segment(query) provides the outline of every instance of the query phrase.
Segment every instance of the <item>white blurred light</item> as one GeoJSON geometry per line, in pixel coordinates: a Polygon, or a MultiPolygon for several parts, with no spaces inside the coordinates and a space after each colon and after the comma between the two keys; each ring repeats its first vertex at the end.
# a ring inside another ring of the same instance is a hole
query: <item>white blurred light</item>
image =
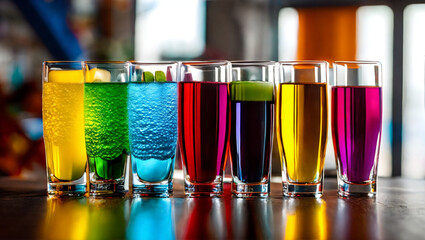
{"type": "Polygon", "coordinates": [[[205,2],[201,0],[184,0],[180,1],[168,0],[137,0],[136,5],[135,42],[135,56],[136,60],[141,60],[152,61],[161,60],[164,56],[170,58],[193,58],[202,54],[205,47],[205,39],[206,11],[205,2]]]}
{"type": "Polygon", "coordinates": [[[387,6],[365,6],[359,8],[357,12],[357,54],[356,58],[359,60],[369,60],[380,61],[382,64],[383,86],[383,120],[381,144],[380,157],[378,167],[378,172],[379,176],[391,176],[392,164],[391,141],[392,98],[392,76],[393,66],[392,62],[393,36],[393,11],[387,6]]]}
{"type": "Polygon", "coordinates": [[[404,62],[403,67],[404,71],[403,80],[403,134],[402,157],[402,176],[412,178],[425,178],[425,117],[424,94],[424,67],[425,45],[425,30],[424,26],[425,20],[425,4],[414,4],[406,7],[404,11],[404,62]]]}
{"type": "Polygon", "coordinates": [[[284,8],[279,11],[278,34],[278,56],[279,60],[295,60],[297,51],[298,31],[298,14],[296,9],[292,8],[284,8]]]}

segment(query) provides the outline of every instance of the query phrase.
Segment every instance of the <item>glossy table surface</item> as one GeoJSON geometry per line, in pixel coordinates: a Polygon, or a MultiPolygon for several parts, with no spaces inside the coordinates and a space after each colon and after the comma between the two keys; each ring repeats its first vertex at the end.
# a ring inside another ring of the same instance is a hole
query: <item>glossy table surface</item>
{"type": "Polygon", "coordinates": [[[46,196],[46,188],[44,182],[34,182],[0,177],[0,239],[285,239],[425,239],[425,181],[394,178],[379,178],[378,183],[378,194],[375,199],[365,198],[352,198],[346,199],[338,198],[336,191],[336,179],[330,178],[326,179],[323,199],[305,198],[290,199],[281,197],[282,185],[273,182],[271,197],[267,199],[239,199],[231,197],[229,184],[225,184],[225,194],[220,198],[184,198],[181,181],[176,181],[174,197],[168,199],[150,198],[110,198],[106,199],[82,198],[50,198],[46,196]]]}

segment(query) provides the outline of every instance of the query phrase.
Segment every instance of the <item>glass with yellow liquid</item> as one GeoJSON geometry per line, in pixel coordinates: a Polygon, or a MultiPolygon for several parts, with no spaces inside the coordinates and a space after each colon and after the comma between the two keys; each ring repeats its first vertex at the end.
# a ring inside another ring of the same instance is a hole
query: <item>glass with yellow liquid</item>
{"type": "Polygon", "coordinates": [[[43,92],[42,96],[43,118],[43,126],[47,168],[48,190],[48,195],[62,195],[75,196],[84,195],[86,191],[86,179],[85,174],[87,158],[85,145],[84,124],[84,80],[82,66],[82,62],[49,62],[43,62],[43,92]]]}
{"type": "Polygon", "coordinates": [[[288,61],[278,63],[278,71],[279,77],[277,86],[276,107],[276,128],[278,144],[282,166],[283,188],[283,192],[285,196],[311,196],[320,197],[322,194],[323,182],[323,171],[325,156],[327,137],[328,118],[327,101],[327,91],[328,63],[324,61],[288,61]]]}

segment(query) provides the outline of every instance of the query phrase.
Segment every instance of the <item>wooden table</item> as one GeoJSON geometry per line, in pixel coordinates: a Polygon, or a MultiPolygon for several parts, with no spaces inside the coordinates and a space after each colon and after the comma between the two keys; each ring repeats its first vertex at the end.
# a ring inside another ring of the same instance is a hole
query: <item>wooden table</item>
{"type": "Polygon", "coordinates": [[[113,198],[105,199],[83,198],[76,199],[60,198],[47,198],[44,182],[33,182],[0,177],[0,239],[162,239],[284,239],[425,239],[425,181],[394,178],[390,179],[380,178],[378,182],[378,195],[376,199],[362,198],[340,199],[336,193],[336,178],[326,178],[324,195],[322,199],[307,198],[289,199],[281,197],[281,184],[273,183],[271,197],[267,199],[235,199],[229,193],[229,184],[224,185],[226,194],[220,198],[183,198],[181,181],[176,183],[174,197],[169,199],[141,198],[113,198]]]}

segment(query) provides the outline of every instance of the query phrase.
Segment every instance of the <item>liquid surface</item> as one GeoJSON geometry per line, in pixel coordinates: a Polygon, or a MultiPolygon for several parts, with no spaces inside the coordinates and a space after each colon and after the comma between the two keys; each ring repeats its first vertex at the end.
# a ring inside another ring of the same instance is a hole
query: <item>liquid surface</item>
{"type": "Polygon", "coordinates": [[[90,160],[90,168],[95,171],[98,176],[105,179],[114,179],[123,176],[126,155],[129,151],[128,136],[127,98],[127,84],[123,83],[86,83],[84,89],[85,96],[84,101],[85,135],[87,154],[90,160]]]}
{"type": "Polygon", "coordinates": [[[82,71],[75,70],[73,71],[53,71],[49,75],[49,82],[43,82],[43,126],[46,155],[46,160],[49,173],[54,175],[57,179],[67,181],[77,180],[83,176],[87,159],[84,138],[84,115],[83,108],[84,86],[82,82],[78,82],[82,76],[82,71]],[[72,83],[65,83],[68,81],[72,83]]]}
{"type": "Polygon", "coordinates": [[[278,86],[277,99],[277,113],[276,117],[277,125],[277,136],[279,149],[281,156],[284,161],[288,181],[298,183],[316,183],[320,181],[323,170],[326,146],[327,132],[327,99],[326,84],[291,84],[285,83],[278,86]]]}
{"type": "Polygon", "coordinates": [[[336,152],[340,175],[347,181],[357,183],[366,182],[372,180],[371,176],[376,173],[381,135],[382,123],[382,96],[380,87],[332,87],[332,124],[334,148],[336,152]]]}
{"type": "Polygon", "coordinates": [[[154,82],[150,83],[130,83],[128,91],[129,131],[130,143],[133,165],[133,173],[137,173],[139,178],[144,181],[155,182],[164,180],[170,177],[172,173],[174,165],[177,140],[177,83],[173,82],[154,82]]]}
{"type": "Polygon", "coordinates": [[[230,102],[228,96],[228,83],[204,82],[180,82],[178,85],[178,99],[179,103],[178,108],[178,121],[179,133],[178,137],[183,165],[187,175],[191,182],[196,183],[206,183],[213,182],[217,176],[222,176],[225,164],[229,130],[229,108],[230,102]]]}

